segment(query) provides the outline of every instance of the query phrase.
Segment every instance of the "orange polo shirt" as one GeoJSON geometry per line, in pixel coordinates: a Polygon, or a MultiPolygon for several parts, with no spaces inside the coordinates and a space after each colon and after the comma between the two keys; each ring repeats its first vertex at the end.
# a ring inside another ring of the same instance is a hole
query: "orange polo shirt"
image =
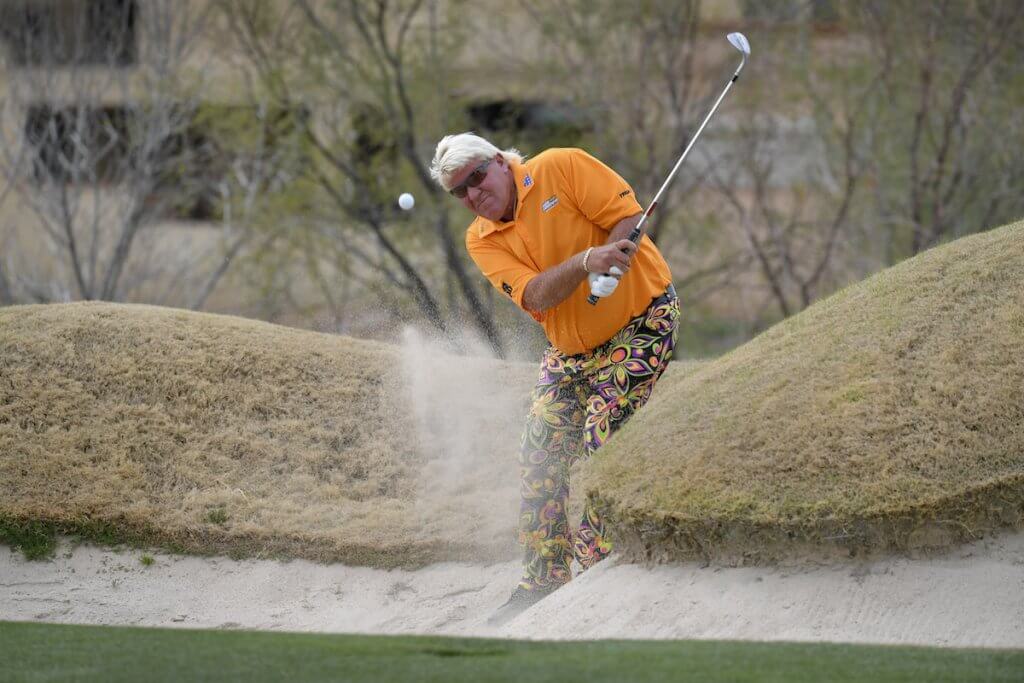
{"type": "MultiPolygon", "coordinates": [[[[499,223],[479,217],[467,229],[466,244],[470,256],[490,282],[522,308],[526,285],[538,274],[589,248],[604,245],[617,222],[643,212],[627,182],[606,165],[580,149],[550,149],[521,164],[510,162],[518,197],[513,220],[499,223]]],[[[651,240],[644,234],[630,268],[611,296],[602,298],[596,306],[588,305],[589,285],[586,279],[562,303],[541,313],[528,312],[543,326],[549,343],[565,354],[589,352],[608,340],[632,318],[646,310],[653,299],[664,292],[672,278],[667,264],[651,240]]]]}

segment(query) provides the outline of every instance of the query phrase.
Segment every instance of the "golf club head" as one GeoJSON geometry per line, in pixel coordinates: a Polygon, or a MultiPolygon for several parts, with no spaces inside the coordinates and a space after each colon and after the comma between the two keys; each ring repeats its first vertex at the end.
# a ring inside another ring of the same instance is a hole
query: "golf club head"
{"type": "Polygon", "coordinates": [[[750,45],[746,37],[742,33],[734,32],[727,35],[727,38],[732,45],[746,56],[750,56],[750,45]]]}

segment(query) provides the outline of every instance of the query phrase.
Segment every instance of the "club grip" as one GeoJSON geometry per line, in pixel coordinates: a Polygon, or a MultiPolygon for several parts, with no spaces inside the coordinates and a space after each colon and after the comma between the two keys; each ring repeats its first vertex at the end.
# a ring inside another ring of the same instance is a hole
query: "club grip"
{"type": "MultiPolygon", "coordinates": [[[[653,202],[645,214],[644,218],[632,230],[627,239],[628,239],[635,244],[638,244],[641,236],[641,231],[644,220],[651,213],[652,213],[658,202],[653,202]]],[[[600,298],[593,294],[589,294],[587,301],[589,305],[596,305],[600,298]]]]}

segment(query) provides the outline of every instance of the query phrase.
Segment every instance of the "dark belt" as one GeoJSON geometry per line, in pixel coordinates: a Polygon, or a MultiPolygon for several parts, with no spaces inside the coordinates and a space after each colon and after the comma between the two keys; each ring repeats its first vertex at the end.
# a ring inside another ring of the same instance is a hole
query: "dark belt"
{"type": "Polygon", "coordinates": [[[675,300],[679,300],[675,289],[672,283],[669,283],[664,292],[658,295],[651,300],[651,307],[675,300]]]}

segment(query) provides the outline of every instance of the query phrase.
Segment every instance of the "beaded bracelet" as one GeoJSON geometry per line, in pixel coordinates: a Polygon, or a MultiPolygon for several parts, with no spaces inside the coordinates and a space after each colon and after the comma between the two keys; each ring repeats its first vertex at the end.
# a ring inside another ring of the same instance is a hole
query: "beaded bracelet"
{"type": "Polygon", "coordinates": [[[588,260],[591,253],[594,247],[589,247],[584,253],[583,257],[582,264],[584,271],[589,273],[588,264],[588,260]]]}

